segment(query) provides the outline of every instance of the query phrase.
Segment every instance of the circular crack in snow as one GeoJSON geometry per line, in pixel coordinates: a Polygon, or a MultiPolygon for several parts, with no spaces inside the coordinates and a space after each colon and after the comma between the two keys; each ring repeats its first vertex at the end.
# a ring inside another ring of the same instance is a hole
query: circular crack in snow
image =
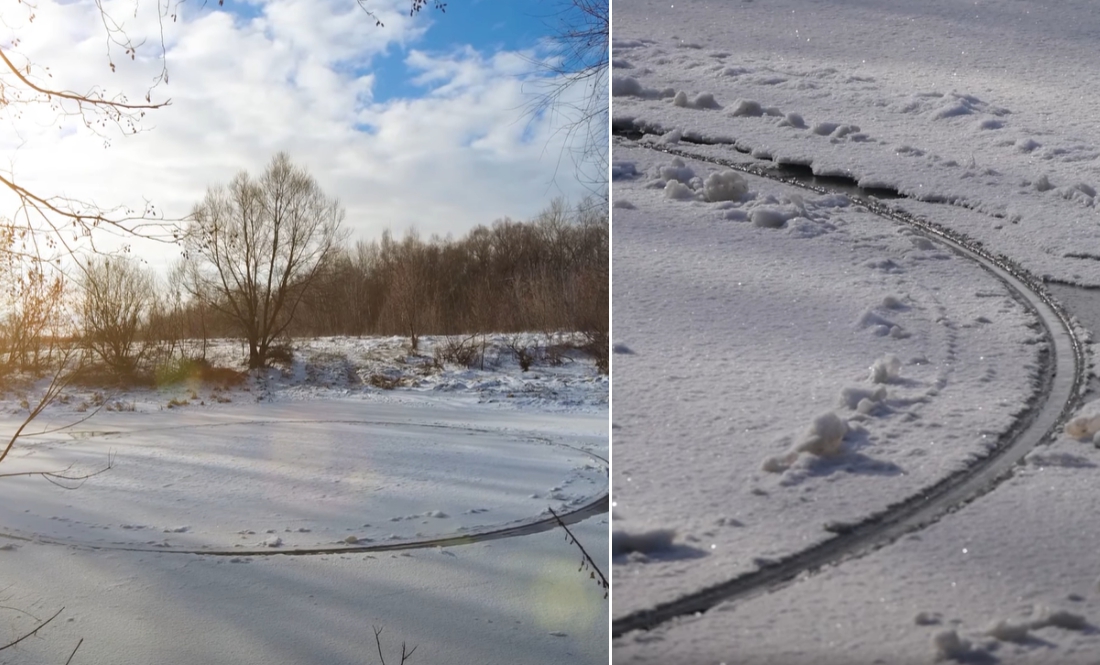
{"type": "Polygon", "coordinates": [[[449,426],[351,421],[237,421],[185,427],[66,435],[22,445],[19,457],[10,459],[9,472],[55,470],[72,466],[70,476],[102,468],[110,456],[112,468],[85,481],[76,492],[51,485],[36,477],[7,478],[2,487],[5,531],[11,536],[105,548],[155,548],[161,551],[302,551],[401,547],[521,528],[553,518],[547,508],[564,515],[594,505],[608,490],[603,459],[564,443],[540,437],[449,426]]]}

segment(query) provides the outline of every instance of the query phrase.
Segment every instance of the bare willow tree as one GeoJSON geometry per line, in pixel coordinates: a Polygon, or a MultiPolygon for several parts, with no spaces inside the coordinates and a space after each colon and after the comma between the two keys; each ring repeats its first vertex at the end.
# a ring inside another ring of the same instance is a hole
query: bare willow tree
{"type": "Polygon", "coordinates": [[[420,336],[437,324],[438,305],[435,290],[435,259],[438,255],[438,246],[421,242],[416,231],[409,231],[400,243],[394,241],[387,230],[381,244],[382,256],[386,258],[385,270],[388,287],[381,314],[383,318],[409,338],[411,352],[418,352],[420,336]]]}
{"type": "Polygon", "coordinates": [[[341,224],[345,213],[336,200],[325,196],[318,184],[304,169],[294,166],[286,153],[278,153],[258,181],[242,170],[227,187],[213,187],[193,212],[183,241],[196,266],[190,288],[193,294],[232,319],[249,345],[249,369],[265,366],[272,342],[288,327],[304,294],[342,242],[341,224]]]}
{"type": "Polygon", "coordinates": [[[80,311],[84,344],[112,369],[121,373],[129,373],[135,369],[145,350],[140,334],[155,301],[156,287],[153,273],[128,256],[95,256],[86,264],[81,284],[84,292],[80,311]]]}

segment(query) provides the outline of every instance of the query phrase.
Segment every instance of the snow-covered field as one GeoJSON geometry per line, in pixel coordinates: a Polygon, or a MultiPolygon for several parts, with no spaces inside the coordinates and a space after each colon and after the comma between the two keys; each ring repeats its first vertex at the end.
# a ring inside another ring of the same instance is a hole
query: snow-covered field
{"type": "Polygon", "coordinates": [[[675,167],[663,153],[634,148],[615,150],[615,161],[640,175],[616,181],[615,199],[635,207],[617,209],[615,247],[616,396],[613,429],[614,453],[615,615],[649,607],[694,587],[713,584],[831,536],[837,524],[854,523],[932,484],[993,445],[1033,393],[1041,338],[1031,326],[1031,315],[982,268],[918,234],[875,217],[841,196],[816,196],[750,176],[747,191],[738,202],[683,201],[668,197],[667,168],[692,169],[704,181],[720,169],[696,163],[675,167]],[[630,545],[635,538],[668,529],[677,532],[669,547],[653,552],[630,545]],[[780,229],[756,223],[770,214],[790,217],[780,229]],[[835,452],[826,449],[828,440],[844,441],[835,452]]]}
{"type": "Polygon", "coordinates": [[[732,140],[755,155],[812,167],[817,174],[850,176],[866,186],[893,188],[924,201],[947,201],[984,213],[982,218],[963,217],[956,221],[950,209],[936,220],[959,228],[1037,273],[1085,284],[1100,285],[1100,234],[1095,203],[1100,181],[1100,130],[1094,120],[1100,63],[1094,40],[1100,21],[1092,3],[1082,0],[1050,6],[1035,1],[960,3],[943,0],[915,3],[874,0],[859,2],[779,0],[717,4],[696,0],[673,2],[641,0],[617,8],[613,30],[613,118],[711,140],[732,140]]]}
{"type": "MultiPolygon", "coordinates": [[[[4,587],[0,595],[6,634],[12,640],[62,608],[66,609],[37,635],[4,652],[4,662],[63,662],[82,637],[74,662],[147,663],[365,663],[378,661],[372,625],[380,627],[387,661],[399,662],[401,642],[418,649],[409,662],[606,662],[608,604],[601,589],[576,568],[582,555],[559,528],[542,526],[551,509],[564,514],[592,505],[591,516],[569,527],[597,562],[607,562],[607,515],[597,508],[607,489],[607,382],[582,355],[571,353],[523,373],[496,338],[483,370],[429,362],[436,339],[424,338],[421,356],[409,355],[398,339],[339,338],[296,342],[294,360],[235,386],[191,384],[113,391],[72,386],[33,424],[4,463],[3,473],[58,471],[73,477],[112,467],[82,482],[21,476],[2,478],[4,587]],[[492,539],[493,531],[526,527],[524,534],[492,539]],[[371,385],[374,376],[385,376],[392,390],[371,385]]],[[[34,387],[6,391],[0,404],[6,429],[11,431],[27,413],[20,401],[36,396],[34,387]]],[[[222,341],[207,353],[215,364],[239,363],[240,346],[222,341]]]]}
{"type": "MultiPolygon", "coordinates": [[[[670,601],[821,541],[963,466],[1010,427],[1032,397],[1045,343],[1030,313],[980,267],[903,227],[869,215],[842,197],[816,195],[745,175],[743,188],[720,167],[619,142],[613,150],[615,376],[613,506],[615,618],[670,601]]],[[[702,157],[744,159],[730,143],[758,158],[809,166],[818,175],[840,175],[912,197],[891,203],[980,242],[1038,275],[1069,283],[1100,285],[1100,236],[1095,199],[1100,182],[1100,128],[1092,120],[1100,75],[1100,17],[1090,3],[957,3],[762,1],[729,3],[641,1],[615,7],[613,113],[616,124],[664,134],[647,142],[685,148],[702,157]]],[[[999,488],[916,534],[770,593],[615,640],[615,662],[903,663],[952,658],[968,662],[1093,662],[1100,651],[1096,548],[1091,528],[1099,454],[1088,442],[1099,420],[1034,451],[999,488]]]]}

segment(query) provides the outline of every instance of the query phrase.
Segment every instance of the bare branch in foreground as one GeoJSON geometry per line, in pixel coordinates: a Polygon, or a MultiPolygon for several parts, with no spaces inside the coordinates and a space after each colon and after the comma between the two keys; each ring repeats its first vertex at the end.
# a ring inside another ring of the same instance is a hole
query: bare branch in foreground
{"type": "MultiPolygon", "coordinates": [[[[374,631],[376,644],[381,665],[385,665],[380,638],[383,628],[375,626],[371,626],[374,631]]],[[[404,665],[416,650],[417,646],[415,646],[410,650],[406,651],[406,642],[403,641],[400,665],[404,665]]]]}
{"type": "Polygon", "coordinates": [[[78,360],[77,367],[69,372],[69,361],[77,352],[70,349],[65,351],[59,364],[51,379],[46,391],[41,398],[9,440],[0,455],[0,463],[6,458],[23,432],[42,412],[48,406],[57,398],[64,389],[70,385],[81,365],[83,360],[78,360]]]}
{"type": "Polygon", "coordinates": [[[587,566],[591,569],[590,578],[595,579],[598,574],[597,584],[600,584],[604,590],[604,599],[607,599],[609,595],[608,590],[610,585],[605,575],[560,517],[552,508],[547,508],[559,525],[566,532],[568,540],[579,548],[583,555],[583,559],[579,570],[583,570],[587,566]]]}
{"type": "Polygon", "coordinates": [[[80,639],[72,652],[69,657],[66,661],[65,665],[70,665],[74,656],[75,656],[76,652],[82,644],[84,638],[80,638],[80,639]]]}
{"type": "Polygon", "coordinates": [[[7,649],[34,635],[57,617],[65,609],[62,606],[54,615],[42,622],[32,630],[18,638],[0,647],[0,651],[7,649]]]}
{"type": "Polygon", "coordinates": [[[0,478],[5,478],[25,476],[40,476],[52,483],[64,489],[73,490],[79,488],[85,480],[103,473],[113,468],[113,455],[109,455],[107,465],[102,468],[92,472],[80,475],[68,475],[65,473],[72,469],[72,465],[59,471],[33,471],[6,473],[0,474],[0,478]],[[69,486],[58,481],[77,482],[78,484],[74,486],[69,486]]]}

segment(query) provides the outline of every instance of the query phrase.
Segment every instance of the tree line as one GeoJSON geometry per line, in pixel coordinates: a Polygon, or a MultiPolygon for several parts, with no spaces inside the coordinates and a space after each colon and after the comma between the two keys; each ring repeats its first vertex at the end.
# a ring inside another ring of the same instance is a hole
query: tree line
{"type": "MultiPolygon", "coordinates": [[[[342,225],[344,213],[336,200],[326,196],[313,178],[280,152],[258,178],[242,171],[227,185],[210,188],[179,233],[185,253],[164,281],[148,266],[127,255],[93,255],[82,263],[75,287],[49,271],[49,265],[12,262],[0,267],[9,295],[9,307],[0,322],[0,366],[27,371],[48,361],[52,347],[75,340],[114,374],[148,372],[171,357],[204,356],[206,340],[217,337],[241,338],[248,344],[250,369],[267,365],[274,349],[289,337],[384,335],[405,336],[412,352],[418,351],[420,336],[523,332],[577,332],[603,372],[607,367],[609,312],[609,223],[606,205],[585,204],[572,208],[557,200],[531,221],[504,219],[476,228],[457,239],[406,233],[400,240],[387,231],[377,240],[349,243],[342,225]]],[[[0,233],[0,241],[15,242],[0,233]]]]}

